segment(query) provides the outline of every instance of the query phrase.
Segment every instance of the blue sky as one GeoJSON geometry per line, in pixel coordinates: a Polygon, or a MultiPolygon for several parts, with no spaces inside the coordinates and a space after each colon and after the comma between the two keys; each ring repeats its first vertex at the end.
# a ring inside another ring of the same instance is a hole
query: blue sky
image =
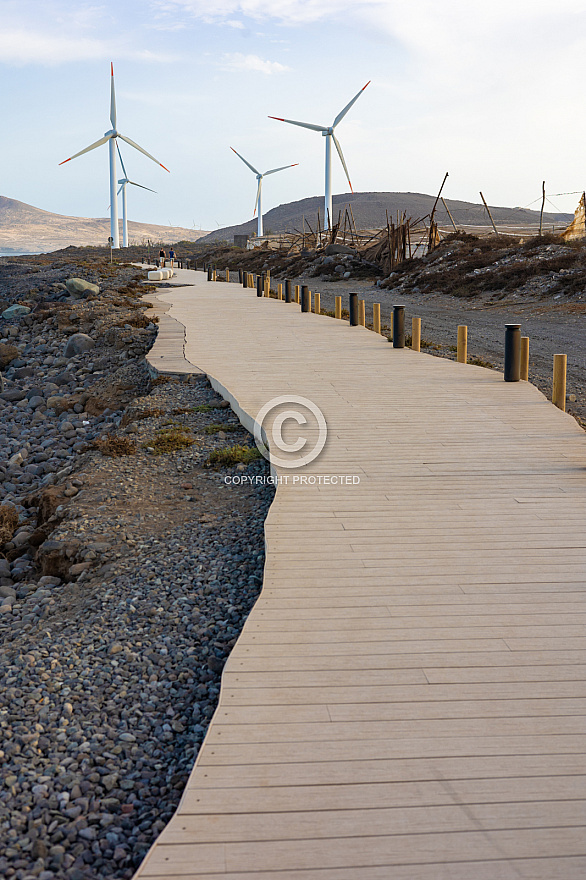
{"type": "MultiPolygon", "coordinates": [[[[552,195],[584,189],[586,132],[582,71],[586,48],[586,0],[493,0],[489,3],[472,0],[279,0],[127,0],[122,3],[49,0],[0,0],[4,135],[0,143],[4,176],[0,193],[59,214],[106,217],[109,202],[107,145],[59,168],[58,163],[102,136],[109,127],[109,61],[114,61],[119,128],[169,167],[170,175],[127,146],[123,151],[129,177],[158,191],[156,195],[134,189],[129,194],[130,219],[208,229],[251,219],[256,189],[255,178],[229,149],[231,145],[262,171],[297,161],[299,166],[267,178],[263,188],[264,209],[300,198],[323,194],[323,139],[319,134],[268,119],[270,114],[326,125],[368,80],[373,81],[337,129],[355,191],[435,192],[448,170],[447,197],[478,201],[481,188],[490,204],[527,205],[539,197],[543,178],[555,207],[572,212],[579,197],[552,195]]],[[[334,192],[348,191],[338,159],[334,163],[334,192]]]]}

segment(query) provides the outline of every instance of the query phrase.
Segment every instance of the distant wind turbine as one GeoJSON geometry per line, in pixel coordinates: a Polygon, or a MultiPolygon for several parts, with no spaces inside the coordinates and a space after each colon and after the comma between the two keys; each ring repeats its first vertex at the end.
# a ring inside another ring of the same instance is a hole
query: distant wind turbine
{"type": "Polygon", "coordinates": [[[112,248],[119,248],[118,212],[117,208],[116,151],[115,147],[116,139],[120,138],[137,150],[145,155],[165,170],[170,171],[149,153],[129,138],[121,134],[116,128],[116,106],[113,67],[111,62],[111,96],[110,119],[113,128],[105,133],[104,137],[60,163],[62,165],[100,146],[109,141],[110,196],[110,208],[111,230],[110,234],[113,241],[112,248]]]}
{"type": "Polygon", "coordinates": [[[256,176],[258,183],[254,213],[258,212],[257,217],[257,236],[263,236],[262,198],[262,181],[265,176],[284,170],[290,167],[295,167],[298,163],[290,165],[284,166],[261,173],[233,148],[231,147],[232,151],[241,159],[256,176]]]}
{"type": "Polygon", "coordinates": [[[156,191],[128,179],[121,153],[118,144],[116,144],[117,149],[121,164],[124,177],[118,180],[118,184],[121,184],[118,195],[122,192],[123,236],[123,246],[124,248],[128,247],[128,226],[127,203],[127,196],[126,187],[130,184],[149,191],[155,193],[156,191]]]}
{"type": "Polygon", "coordinates": [[[325,206],[324,229],[329,229],[332,224],[332,194],[331,171],[331,144],[333,140],[346,175],[352,193],[353,189],[340,144],[335,135],[334,130],[370,83],[370,80],[356,95],[337,116],[330,127],[328,127],[271,116],[268,117],[319,132],[326,138],[325,145],[325,206]]]}

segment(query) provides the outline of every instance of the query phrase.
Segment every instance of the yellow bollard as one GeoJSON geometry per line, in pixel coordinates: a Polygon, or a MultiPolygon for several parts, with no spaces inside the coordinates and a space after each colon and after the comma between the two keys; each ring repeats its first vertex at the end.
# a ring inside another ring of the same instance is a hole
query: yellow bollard
{"type": "Polygon", "coordinates": [[[467,325],[459,325],[457,329],[457,362],[462,363],[467,363],[467,325]]]}
{"type": "Polygon", "coordinates": [[[216,269],[212,270],[212,280],[214,283],[217,279],[216,274],[216,269]]]}
{"type": "Polygon", "coordinates": [[[529,353],[529,337],[521,337],[520,342],[520,379],[523,380],[528,381],[529,353]]]}
{"type": "Polygon", "coordinates": [[[270,283],[270,280],[271,276],[270,273],[270,269],[267,269],[265,274],[267,279],[268,279],[270,283]]]}
{"type": "Polygon", "coordinates": [[[335,318],[341,319],[342,315],[342,296],[335,296],[335,318]]]}
{"type": "Polygon", "coordinates": [[[380,307],[380,303],[373,303],[373,328],[374,332],[380,334],[381,330],[380,307]]]}
{"type": "Polygon", "coordinates": [[[230,282],[230,271],[228,267],[226,269],[226,281],[229,282],[230,282]]]}
{"type": "Polygon", "coordinates": [[[295,303],[299,304],[300,300],[300,287],[299,285],[295,285],[295,303]]]}
{"type": "Polygon", "coordinates": [[[269,278],[265,278],[264,289],[264,295],[265,297],[269,297],[270,291],[270,283],[268,279],[269,278]]]}
{"type": "Polygon", "coordinates": [[[415,351],[420,352],[421,335],[421,318],[413,317],[412,320],[412,339],[411,348],[415,351]]]}
{"type": "Polygon", "coordinates": [[[553,385],[552,402],[565,413],[566,405],[566,380],[567,358],[567,354],[554,354],[553,369],[553,385]]]}
{"type": "Polygon", "coordinates": [[[277,296],[278,300],[282,300],[283,298],[283,296],[282,283],[279,283],[278,286],[277,296]]]}
{"type": "Polygon", "coordinates": [[[254,277],[252,273],[248,273],[248,287],[250,288],[254,288],[254,277]]]}
{"type": "Polygon", "coordinates": [[[359,310],[359,323],[361,326],[365,326],[365,300],[358,300],[359,310]]]}
{"type": "Polygon", "coordinates": [[[315,314],[319,314],[321,313],[320,302],[320,293],[318,292],[314,294],[314,312],[315,314]]]}

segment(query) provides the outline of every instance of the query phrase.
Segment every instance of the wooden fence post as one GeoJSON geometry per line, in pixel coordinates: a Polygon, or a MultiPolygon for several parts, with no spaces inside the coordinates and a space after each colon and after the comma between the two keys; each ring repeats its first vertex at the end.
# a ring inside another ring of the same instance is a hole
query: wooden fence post
{"type": "Polygon", "coordinates": [[[462,363],[467,363],[467,325],[459,325],[457,329],[457,362],[462,363]]]}
{"type": "Polygon", "coordinates": [[[553,387],[552,402],[565,413],[566,405],[566,384],[567,354],[554,354],[553,367],[553,387]]]}
{"type": "Polygon", "coordinates": [[[521,355],[520,376],[521,380],[528,381],[529,353],[529,337],[521,337],[521,355]]]}
{"type": "Polygon", "coordinates": [[[374,332],[380,334],[381,332],[380,306],[380,303],[373,303],[373,328],[374,332]]]}
{"type": "Polygon", "coordinates": [[[420,351],[421,335],[421,318],[413,317],[412,320],[412,341],[411,346],[412,350],[419,352],[420,351]]]}

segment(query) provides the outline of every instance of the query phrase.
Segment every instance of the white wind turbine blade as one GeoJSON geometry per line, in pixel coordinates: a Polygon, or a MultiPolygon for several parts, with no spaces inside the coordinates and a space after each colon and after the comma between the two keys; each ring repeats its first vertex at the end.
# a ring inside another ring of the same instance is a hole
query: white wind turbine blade
{"type": "Polygon", "coordinates": [[[278,171],[284,170],[290,167],[294,167],[300,163],[294,163],[291,165],[284,166],[265,172],[263,175],[263,177],[273,173],[280,172],[278,171]]]}
{"type": "Polygon", "coordinates": [[[116,141],[116,145],[121,164],[123,172],[124,177],[125,181],[127,179],[127,175],[124,164],[121,152],[118,144],[116,141]]]}
{"type": "Polygon", "coordinates": [[[118,132],[117,135],[119,137],[131,146],[137,150],[145,155],[165,170],[170,171],[162,163],[132,140],[118,132]]]}
{"type": "Polygon", "coordinates": [[[127,180],[127,183],[142,188],[151,192],[155,193],[157,192],[145,186],[139,184],[130,180],[127,180]]]}
{"type": "Polygon", "coordinates": [[[353,190],[348,171],[340,144],[335,135],[332,132],[332,137],[345,172],[351,192],[353,192],[353,190]]]}
{"type": "Polygon", "coordinates": [[[253,217],[256,216],[257,209],[261,191],[262,185],[262,176],[260,176],[258,182],[257,192],[255,201],[255,205],[253,215],[253,217]]]}
{"type": "Polygon", "coordinates": [[[113,129],[116,130],[116,109],[115,92],[114,79],[113,68],[113,64],[111,61],[111,99],[110,118],[113,129]]]}
{"type": "Polygon", "coordinates": [[[237,152],[234,148],[230,147],[230,148],[249,168],[251,170],[256,174],[260,174],[260,172],[245,159],[242,155],[237,152]]]}
{"type": "Polygon", "coordinates": [[[370,84],[370,80],[354,97],[338,115],[335,119],[332,125],[332,128],[335,128],[344,117],[366,88],[370,84]]]}
{"type": "Polygon", "coordinates": [[[104,137],[65,160],[58,165],[64,164],[69,161],[78,157],[100,146],[110,140],[110,135],[103,136],[104,137]]]}
{"type": "Polygon", "coordinates": [[[269,114],[268,118],[276,119],[277,121],[281,121],[309,129],[321,132],[323,131],[327,131],[329,127],[306,123],[278,117],[270,116],[269,114]]]}
{"type": "MultiPolygon", "coordinates": [[[[117,192],[117,195],[120,195],[124,187],[126,181],[123,181],[122,184],[117,192]]],[[[119,182],[120,184],[120,181],[119,182]]]]}

